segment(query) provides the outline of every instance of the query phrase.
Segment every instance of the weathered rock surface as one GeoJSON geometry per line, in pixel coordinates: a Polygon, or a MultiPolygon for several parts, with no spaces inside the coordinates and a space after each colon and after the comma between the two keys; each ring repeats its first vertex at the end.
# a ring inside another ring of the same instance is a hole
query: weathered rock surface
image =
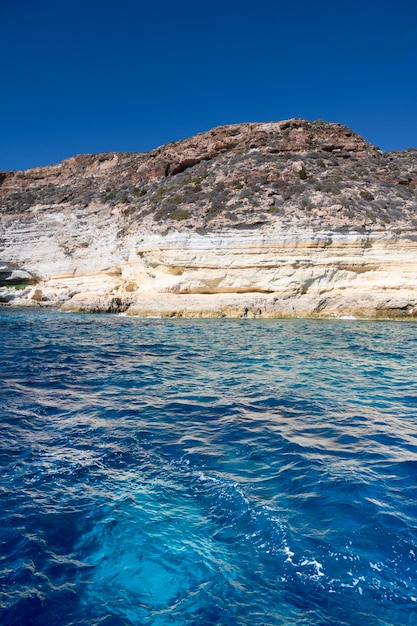
{"type": "Polygon", "coordinates": [[[78,156],[53,166],[0,174],[0,303],[54,305],[69,311],[111,312],[145,315],[274,317],[307,316],[417,317],[417,150],[384,153],[342,125],[295,119],[277,123],[228,125],[145,154],[117,153],[78,156]]]}

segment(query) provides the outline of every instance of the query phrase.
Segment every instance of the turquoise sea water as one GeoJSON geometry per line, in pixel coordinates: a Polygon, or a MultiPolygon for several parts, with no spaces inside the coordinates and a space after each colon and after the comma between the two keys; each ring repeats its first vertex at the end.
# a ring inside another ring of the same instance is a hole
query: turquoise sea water
{"type": "Polygon", "coordinates": [[[0,313],[0,465],[0,624],[5,625],[124,625],[377,626],[417,625],[417,327],[416,323],[282,320],[167,320],[61,314],[55,311],[2,309],[0,313]]]}

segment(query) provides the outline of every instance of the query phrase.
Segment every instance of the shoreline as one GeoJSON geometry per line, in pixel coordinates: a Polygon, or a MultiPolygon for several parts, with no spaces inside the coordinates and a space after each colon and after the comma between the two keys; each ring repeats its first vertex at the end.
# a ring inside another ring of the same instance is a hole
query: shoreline
{"type": "Polygon", "coordinates": [[[140,293],[119,292],[115,294],[91,293],[79,293],[64,302],[56,300],[43,301],[31,298],[29,293],[0,305],[8,308],[21,307],[55,308],[67,313],[122,314],[127,317],[159,318],[244,319],[309,319],[396,320],[417,321],[417,300],[413,293],[402,293],[397,290],[387,290],[383,293],[343,292],[335,290],[320,294],[300,294],[296,297],[275,293],[226,293],[204,294],[140,293]]]}

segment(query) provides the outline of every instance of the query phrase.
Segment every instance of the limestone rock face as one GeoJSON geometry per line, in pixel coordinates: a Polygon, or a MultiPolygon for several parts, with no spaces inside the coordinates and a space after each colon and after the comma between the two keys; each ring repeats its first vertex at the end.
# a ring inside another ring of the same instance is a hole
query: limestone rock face
{"type": "Polygon", "coordinates": [[[57,165],[20,172],[0,172],[0,303],[62,306],[65,310],[153,315],[206,316],[310,316],[417,317],[417,150],[383,153],[344,125],[295,119],[282,122],[225,126],[146,153],[108,153],[76,156],[57,165]]]}

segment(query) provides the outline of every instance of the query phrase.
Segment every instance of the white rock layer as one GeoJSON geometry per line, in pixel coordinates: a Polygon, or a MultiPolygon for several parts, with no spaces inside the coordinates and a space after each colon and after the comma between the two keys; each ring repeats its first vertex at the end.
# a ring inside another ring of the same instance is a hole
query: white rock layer
{"type": "Polygon", "coordinates": [[[8,291],[3,300],[23,304],[29,301],[64,305],[65,310],[126,311],[131,314],[174,315],[261,315],[265,316],[304,315],[324,316],[357,315],[370,317],[390,315],[412,317],[417,314],[417,242],[410,236],[379,232],[362,233],[358,232],[304,231],[285,232],[268,227],[251,232],[231,231],[220,233],[171,232],[164,235],[145,228],[118,239],[117,220],[100,223],[100,211],[91,206],[81,219],[62,210],[51,215],[37,211],[28,221],[12,221],[6,225],[2,257],[39,279],[37,285],[23,293],[8,291]]]}

